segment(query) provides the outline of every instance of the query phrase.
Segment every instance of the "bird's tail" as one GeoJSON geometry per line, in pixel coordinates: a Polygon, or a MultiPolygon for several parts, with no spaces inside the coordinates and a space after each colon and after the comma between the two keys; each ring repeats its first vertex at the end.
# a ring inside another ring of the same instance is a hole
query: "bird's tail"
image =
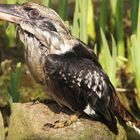
{"type": "Polygon", "coordinates": [[[127,125],[131,127],[140,135],[140,121],[134,118],[123,106],[120,102],[118,98],[118,96],[115,100],[115,107],[114,107],[116,115],[120,115],[118,116],[120,117],[125,121],[127,125]]]}

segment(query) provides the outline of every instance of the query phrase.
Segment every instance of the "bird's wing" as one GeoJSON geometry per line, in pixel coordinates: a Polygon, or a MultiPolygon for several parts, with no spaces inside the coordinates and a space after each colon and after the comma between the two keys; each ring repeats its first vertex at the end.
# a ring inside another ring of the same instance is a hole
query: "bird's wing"
{"type": "Polygon", "coordinates": [[[83,111],[87,114],[91,116],[97,115],[106,120],[107,122],[112,123],[116,123],[113,112],[113,101],[112,96],[113,92],[112,87],[107,76],[98,65],[88,58],[82,56],[80,57],[79,57],[71,52],[66,54],[60,55],[51,54],[46,57],[45,70],[47,76],[49,77],[53,91],[52,90],[52,95],[58,103],[62,104],[66,106],[75,111],[83,111]]]}
{"type": "Polygon", "coordinates": [[[98,61],[97,57],[93,51],[94,50],[88,47],[90,46],[88,46],[83,42],[79,40],[78,41],[78,42],[73,48],[74,51],[78,57],[82,57],[87,58],[94,62],[94,64],[101,68],[102,68],[99,62],[98,61]]]}

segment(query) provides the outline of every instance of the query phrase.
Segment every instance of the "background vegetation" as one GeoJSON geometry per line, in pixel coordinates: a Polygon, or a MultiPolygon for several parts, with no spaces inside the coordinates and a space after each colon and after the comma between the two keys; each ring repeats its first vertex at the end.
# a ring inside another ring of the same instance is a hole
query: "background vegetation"
{"type": "MultiPolygon", "coordinates": [[[[32,1],[49,6],[50,7],[56,9],[59,14],[69,27],[72,34],[86,43],[92,48],[97,55],[100,62],[116,88],[117,93],[121,100],[124,105],[139,118],[140,114],[140,50],[140,0],[75,0],[77,1],[69,0],[60,0],[56,1],[52,0],[42,0],[37,1],[33,0],[32,1]]],[[[1,65],[0,82],[0,89],[2,89],[0,92],[0,104],[7,104],[7,92],[10,96],[9,101],[17,101],[21,100],[22,102],[32,100],[38,98],[44,97],[42,93],[42,89],[31,80],[32,78],[29,76],[28,71],[24,63],[23,55],[21,46],[20,42],[16,40],[15,33],[16,29],[14,25],[8,25],[4,22],[0,22],[0,61],[1,65]],[[16,68],[15,74],[10,74],[12,70],[11,69],[15,66],[18,61],[22,62],[22,69],[18,64],[18,68],[16,68]],[[20,78],[21,77],[21,83],[19,88],[20,78]],[[21,93],[21,98],[19,98],[19,93],[21,93]],[[22,78],[21,76],[22,71],[22,78]]],[[[25,0],[4,0],[0,3],[21,3],[25,2],[25,0]]]]}

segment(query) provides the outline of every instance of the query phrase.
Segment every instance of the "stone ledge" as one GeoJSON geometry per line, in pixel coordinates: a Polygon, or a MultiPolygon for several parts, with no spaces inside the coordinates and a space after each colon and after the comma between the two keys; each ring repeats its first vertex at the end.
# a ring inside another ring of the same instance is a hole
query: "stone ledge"
{"type": "Polygon", "coordinates": [[[26,103],[22,104],[21,103],[17,103],[13,105],[13,112],[10,118],[10,123],[8,135],[7,140],[60,140],[58,139],[65,140],[125,140],[126,138],[126,133],[122,126],[118,124],[119,133],[118,135],[114,135],[105,125],[99,122],[88,119],[82,118],[81,117],[78,121],[67,127],[55,129],[53,128],[45,128],[44,130],[44,124],[48,123],[52,123],[58,120],[65,120],[70,116],[67,114],[71,114],[71,112],[66,109],[64,109],[60,108],[57,104],[53,103],[52,103],[45,105],[41,103],[34,104],[30,103],[26,103]]]}

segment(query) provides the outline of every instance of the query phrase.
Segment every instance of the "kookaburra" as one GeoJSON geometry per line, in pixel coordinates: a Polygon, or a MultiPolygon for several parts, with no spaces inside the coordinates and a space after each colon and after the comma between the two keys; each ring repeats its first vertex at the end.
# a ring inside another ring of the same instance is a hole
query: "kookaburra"
{"type": "Polygon", "coordinates": [[[93,118],[103,119],[107,126],[113,129],[117,128],[116,124],[116,120],[115,116],[121,117],[124,121],[130,125],[140,134],[140,122],[133,117],[123,106],[120,102],[117,96],[114,88],[109,79],[107,75],[102,68],[98,61],[96,56],[92,50],[88,48],[88,46],[78,39],[71,35],[71,34],[63,21],[56,12],[49,8],[34,3],[29,2],[21,5],[17,4],[13,5],[3,4],[0,5],[0,19],[8,21],[16,24],[20,39],[23,43],[25,47],[24,46],[25,59],[29,69],[36,81],[42,84],[47,88],[47,92],[59,105],[67,107],[74,112],[85,113],[93,118]]]}

